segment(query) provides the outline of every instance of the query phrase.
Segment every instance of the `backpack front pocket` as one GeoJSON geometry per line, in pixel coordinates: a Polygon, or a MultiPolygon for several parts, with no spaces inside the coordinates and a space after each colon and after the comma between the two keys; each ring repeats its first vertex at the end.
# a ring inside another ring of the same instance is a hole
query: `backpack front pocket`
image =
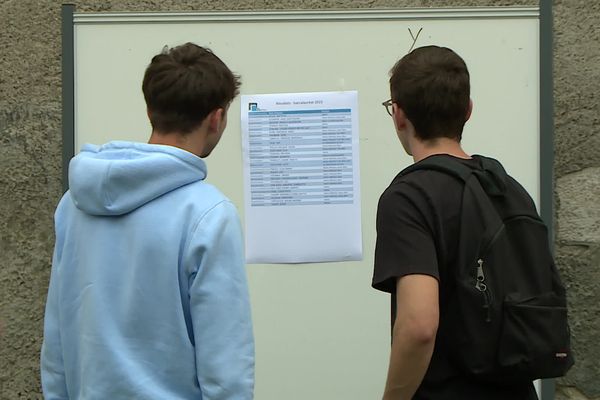
{"type": "Polygon", "coordinates": [[[553,293],[546,293],[541,295],[518,300],[515,296],[508,295],[504,302],[502,329],[497,356],[499,365],[509,371],[511,375],[534,378],[550,378],[564,375],[573,362],[572,356],[569,352],[570,346],[570,332],[563,327],[567,326],[567,310],[566,305],[561,303],[561,299],[553,293]]]}

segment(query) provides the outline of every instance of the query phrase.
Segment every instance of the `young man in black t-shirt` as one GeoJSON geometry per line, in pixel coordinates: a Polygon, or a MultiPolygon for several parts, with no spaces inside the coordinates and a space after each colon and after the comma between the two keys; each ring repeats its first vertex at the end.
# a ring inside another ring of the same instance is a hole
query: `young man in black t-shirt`
{"type": "MultiPolygon", "coordinates": [[[[495,385],[478,381],[462,373],[453,363],[447,353],[453,344],[445,340],[443,329],[438,330],[440,318],[453,318],[444,314],[446,302],[453,296],[454,289],[451,277],[456,262],[463,183],[447,174],[430,170],[419,170],[403,176],[396,177],[380,198],[377,215],[377,235],[373,287],[392,294],[393,332],[391,355],[384,400],[480,400],[532,400],[538,398],[531,382],[508,386],[495,385]]],[[[463,60],[452,50],[435,46],[428,46],[416,49],[398,61],[392,69],[390,81],[391,99],[384,103],[393,120],[396,132],[403,147],[416,163],[428,157],[452,157],[473,168],[478,168],[478,161],[463,151],[460,143],[463,128],[471,113],[469,73],[463,60]]]]}

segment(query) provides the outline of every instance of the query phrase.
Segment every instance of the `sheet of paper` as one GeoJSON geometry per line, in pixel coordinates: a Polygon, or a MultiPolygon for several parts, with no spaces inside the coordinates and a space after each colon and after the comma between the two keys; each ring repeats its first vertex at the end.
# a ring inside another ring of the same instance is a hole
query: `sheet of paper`
{"type": "Polygon", "coordinates": [[[333,92],[243,95],[241,101],[242,140],[244,163],[246,262],[251,263],[299,263],[362,260],[362,245],[358,137],[358,107],[356,91],[333,92]]]}

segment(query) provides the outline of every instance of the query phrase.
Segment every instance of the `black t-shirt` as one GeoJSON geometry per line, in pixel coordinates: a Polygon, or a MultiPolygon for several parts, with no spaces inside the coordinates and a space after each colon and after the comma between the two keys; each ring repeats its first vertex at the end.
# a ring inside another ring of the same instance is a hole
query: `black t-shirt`
{"type": "MultiPolygon", "coordinates": [[[[456,262],[463,183],[456,178],[441,172],[429,170],[418,170],[403,176],[397,176],[380,197],[377,214],[377,235],[373,283],[373,287],[392,294],[392,309],[395,309],[395,294],[397,278],[411,274],[423,274],[435,277],[439,283],[440,318],[444,317],[444,305],[454,293],[452,274],[456,262]]],[[[447,354],[448,343],[444,342],[444,332],[438,330],[434,352],[427,372],[413,399],[418,400],[530,400],[538,398],[531,383],[507,387],[478,382],[462,374],[452,363],[447,354]]],[[[476,159],[460,160],[474,169],[479,165],[476,159]]],[[[435,157],[452,157],[448,155],[436,155],[435,157]]]]}

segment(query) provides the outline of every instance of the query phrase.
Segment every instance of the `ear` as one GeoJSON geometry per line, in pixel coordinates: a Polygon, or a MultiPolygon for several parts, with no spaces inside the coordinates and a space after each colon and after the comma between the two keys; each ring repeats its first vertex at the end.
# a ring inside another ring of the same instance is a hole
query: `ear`
{"type": "Polygon", "coordinates": [[[405,128],[407,124],[407,119],[406,115],[401,107],[399,107],[396,103],[392,103],[392,108],[393,110],[392,117],[394,121],[396,128],[400,130],[405,128]]]}
{"type": "Polygon", "coordinates": [[[466,115],[465,122],[467,122],[470,118],[472,113],[473,107],[473,103],[472,99],[470,99],[466,115]]]}
{"type": "Polygon", "coordinates": [[[219,132],[225,114],[225,110],[223,108],[219,108],[214,110],[208,115],[209,128],[210,132],[219,132]]]}

